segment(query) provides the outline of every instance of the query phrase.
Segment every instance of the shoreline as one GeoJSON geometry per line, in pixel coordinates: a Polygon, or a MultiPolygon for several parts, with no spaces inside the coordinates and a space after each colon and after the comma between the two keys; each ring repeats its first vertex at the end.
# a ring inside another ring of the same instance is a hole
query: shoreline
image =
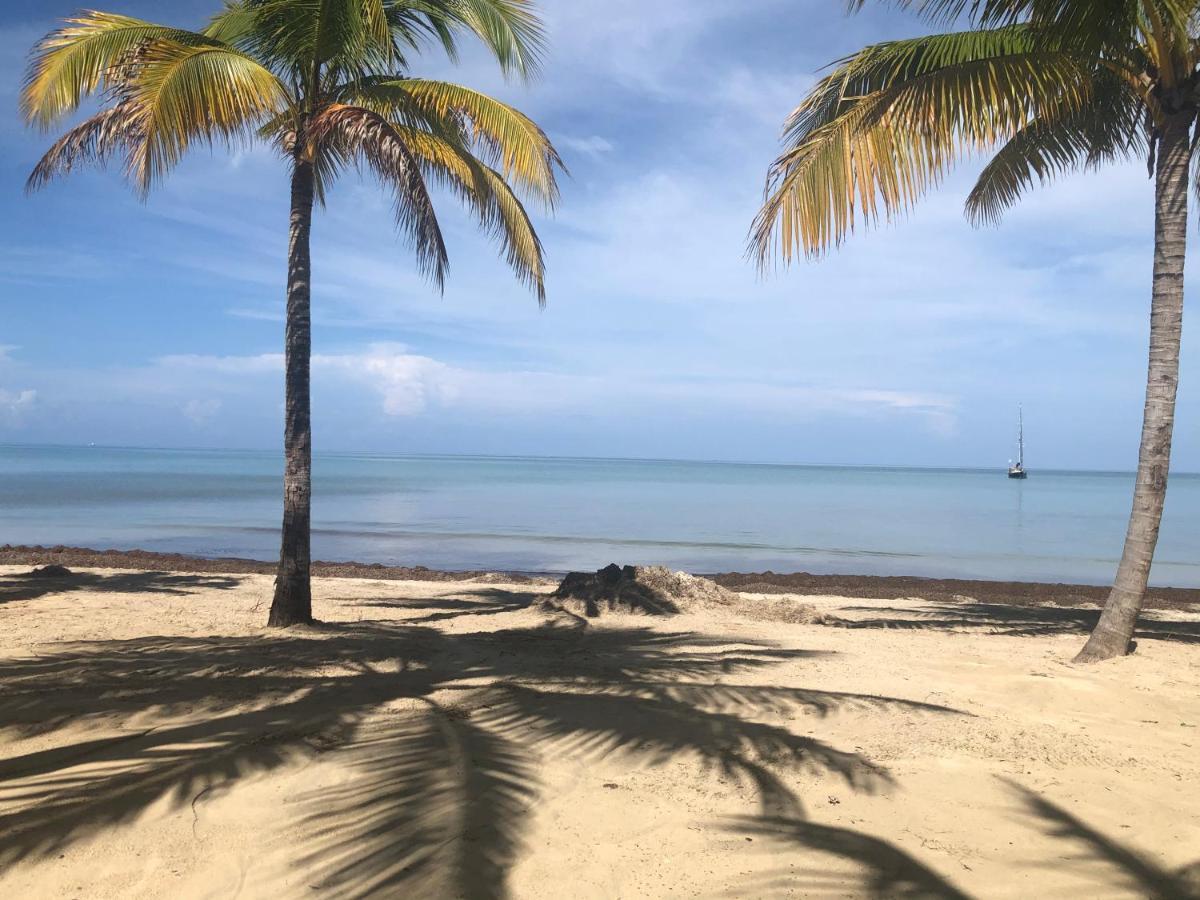
{"type": "MultiPolygon", "coordinates": [[[[969,602],[1013,606],[1101,607],[1110,592],[1108,586],[1059,583],[842,574],[768,573],[700,573],[729,589],[743,593],[836,596],[869,600],[890,600],[915,596],[931,602],[969,602]]],[[[234,557],[208,558],[140,550],[106,550],[61,546],[0,545],[0,565],[17,566],[61,565],[66,567],[150,570],[195,573],[274,574],[275,563],[234,557]]],[[[503,578],[506,583],[552,583],[562,577],[555,573],[483,570],[447,571],[418,566],[393,566],[377,563],[313,561],[312,576],[328,578],[363,578],[387,581],[461,582],[503,578]]],[[[1200,609],[1200,589],[1151,586],[1147,592],[1145,609],[1200,609]]]]}

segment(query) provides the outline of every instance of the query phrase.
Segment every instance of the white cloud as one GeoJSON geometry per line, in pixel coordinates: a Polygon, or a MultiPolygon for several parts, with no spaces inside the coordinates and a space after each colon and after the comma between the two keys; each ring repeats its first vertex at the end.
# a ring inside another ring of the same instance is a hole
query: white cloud
{"type": "Polygon", "coordinates": [[[37,397],[37,391],[31,389],[17,390],[11,391],[0,387],[0,423],[12,425],[20,425],[24,416],[34,407],[37,397]]]}
{"type": "Polygon", "coordinates": [[[594,159],[598,159],[613,152],[616,148],[612,142],[605,138],[598,135],[591,135],[586,137],[565,136],[558,138],[555,142],[559,149],[567,149],[594,159]]]}
{"type": "Polygon", "coordinates": [[[423,413],[432,405],[448,405],[455,397],[455,382],[461,379],[463,372],[427,357],[408,354],[400,345],[372,345],[364,353],[335,355],[325,354],[313,356],[313,367],[316,372],[333,374],[365,385],[380,395],[384,412],[390,416],[409,416],[423,413]]]}
{"type": "Polygon", "coordinates": [[[223,405],[221,400],[214,398],[206,399],[193,399],[186,402],[182,408],[183,415],[198,426],[208,425],[220,411],[223,405]]]}

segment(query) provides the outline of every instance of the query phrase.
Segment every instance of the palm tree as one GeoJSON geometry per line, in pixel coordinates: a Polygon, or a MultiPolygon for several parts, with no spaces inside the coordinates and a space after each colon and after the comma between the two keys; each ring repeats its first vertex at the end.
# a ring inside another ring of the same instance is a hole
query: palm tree
{"type": "Polygon", "coordinates": [[[87,12],[66,20],[35,47],[20,102],[27,122],[46,128],[76,110],[88,95],[100,94],[102,110],[68,132],[51,147],[28,179],[33,189],[83,163],[123,158],[126,176],[144,196],[194,144],[262,140],[276,147],[291,171],[291,206],[287,285],[284,509],[280,560],[269,625],[282,626],[311,622],[310,557],[311,441],[310,412],[310,230],[314,201],[323,202],[336,177],[353,164],[369,171],[393,193],[398,226],[412,244],[419,268],[441,288],[449,260],[427,184],[429,178],[452,190],[500,245],[508,263],[545,304],[543,248],[515,188],[551,208],[557,197],[556,172],[562,161],[541,128],[517,110],[468,87],[411,76],[409,58],[433,41],[454,58],[459,35],[472,32],[489,49],[505,72],[526,77],[535,73],[544,35],[530,0],[229,0],[204,31],[194,32],[101,12],[87,12]]]}
{"type": "Polygon", "coordinates": [[[1147,159],[1155,182],[1155,242],[1148,383],[1134,500],[1122,557],[1104,613],[1076,661],[1092,662],[1128,653],[1144,597],[1164,505],[1172,437],[1180,349],[1189,182],[1200,93],[1200,2],[1196,0],[893,0],[948,28],[964,21],[970,29],[872,45],[837,63],[788,119],[784,134],[785,149],[770,169],[764,202],[751,231],[751,250],[762,268],[802,253],[813,257],[840,243],[855,225],[902,215],[964,155],[996,149],[966,201],[967,216],[975,223],[993,223],[1029,188],[1069,172],[1131,158],[1147,159]]]}

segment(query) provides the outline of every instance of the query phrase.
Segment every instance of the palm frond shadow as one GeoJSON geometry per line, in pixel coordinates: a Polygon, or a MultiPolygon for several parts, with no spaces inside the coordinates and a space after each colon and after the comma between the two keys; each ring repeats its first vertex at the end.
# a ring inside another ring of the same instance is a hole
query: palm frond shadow
{"type": "Polygon", "coordinates": [[[820,868],[787,867],[768,872],[748,884],[740,883],[735,892],[761,897],[802,895],[808,897],[830,897],[863,896],[879,898],[939,898],[943,900],[965,900],[969,897],[937,872],[888,841],[850,829],[820,824],[795,817],[765,816],[737,820],[732,827],[739,834],[767,840],[790,851],[812,851],[838,857],[853,865],[857,874],[845,876],[820,868]]]}
{"type": "Polygon", "coordinates": [[[0,737],[21,738],[84,725],[89,739],[0,761],[0,867],[53,854],[106,829],[127,823],[161,800],[175,809],[305,759],[326,758],[350,774],[344,781],[301,798],[289,832],[302,835],[288,850],[303,866],[308,883],[331,897],[359,897],[378,891],[421,895],[501,897],[538,789],[534,773],[541,753],[632,754],[652,764],[686,755],[756,791],[764,814],[802,817],[803,807],[788,777],[805,771],[837,774],[852,790],[871,791],[890,783],[888,772],[860,755],[793,733],[778,720],[802,709],[817,716],[861,705],[932,714],[954,714],[949,708],[891,698],[807,689],[720,683],[730,674],[754,672],[813,653],[732,639],[638,628],[604,629],[534,626],[487,633],[447,634],[430,628],[375,621],[278,637],[149,638],[76,644],[52,656],[7,661],[0,670],[0,737]]]}
{"type": "Polygon", "coordinates": [[[241,584],[242,579],[234,576],[183,574],[163,572],[135,572],[106,575],[87,572],[76,572],[68,575],[56,576],[35,575],[31,573],[0,575],[0,603],[35,599],[50,594],[74,591],[129,593],[154,593],[184,595],[200,589],[232,589],[241,584]]]}
{"type": "MultiPolygon", "coordinates": [[[[935,602],[913,609],[875,606],[847,607],[845,611],[869,613],[869,618],[839,620],[835,626],[856,629],[888,629],[945,631],[978,628],[996,634],[1014,636],[1032,636],[1070,634],[1085,635],[1093,631],[1101,610],[1039,606],[1011,606],[994,604],[935,602]]],[[[1188,643],[1200,643],[1200,622],[1188,620],[1169,620],[1142,616],[1138,623],[1136,635],[1140,637],[1188,643]]]]}
{"type": "Polygon", "coordinates": [[[370,727],[350,751],[353,779],[332,791],[316,791],[300,798],[304,809],[298,828],[308,839],[298,864],[310,874],[310,886],[323,896],[353,898],[401,890],[408,896],[503,897],[507,875],[520,850],[522,826],[537,793],[534,763],[525,747],[432,704],[425,713],[385,727],[370,727]]]}
{"type": "Polygon", "coordinates": [[[485,589],[474,592],[472,599],[460,599],[444,597],[434,598],[373,598],[369,600],[357,600],[356,604],[364,607],[430,611],[419,617],[411,617],[407,620],[413,624],[424,624],[467,616],[495,615],[522,610],[543,599],[543,595],[530,592],[516,592],[499,589],[485,589]]]}
{"type": "Polygon", "coordinates": [[[1093,882],[1095,893],[1123,888],[1132,893],[1157,900],[1198,900],[1200,896],[1200,859],[1175,871],[1169,871],[1141,853],[1105,835],[1062,807],[1043,796],[1009,779],[1000,778],[1022,803],[1027,813],[1044,832],[1054,838],[1072,843],[1077,851],[1073,856],[1061,856],[1053,862],[1054,867],[1070,866],[1082,877],[1093,882]]]}

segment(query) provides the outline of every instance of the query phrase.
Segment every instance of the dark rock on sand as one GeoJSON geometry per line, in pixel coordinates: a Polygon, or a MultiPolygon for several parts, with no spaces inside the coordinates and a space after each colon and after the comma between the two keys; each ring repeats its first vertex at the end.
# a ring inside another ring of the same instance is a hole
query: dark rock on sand
{"type": "Polygon", "coordinates": [[[55,564],[51,564],[35,569],[28,573],[28,577],[35,578],[60,578],[69,577],[73,574],[70,569],[64,566],[55,564]]]}

